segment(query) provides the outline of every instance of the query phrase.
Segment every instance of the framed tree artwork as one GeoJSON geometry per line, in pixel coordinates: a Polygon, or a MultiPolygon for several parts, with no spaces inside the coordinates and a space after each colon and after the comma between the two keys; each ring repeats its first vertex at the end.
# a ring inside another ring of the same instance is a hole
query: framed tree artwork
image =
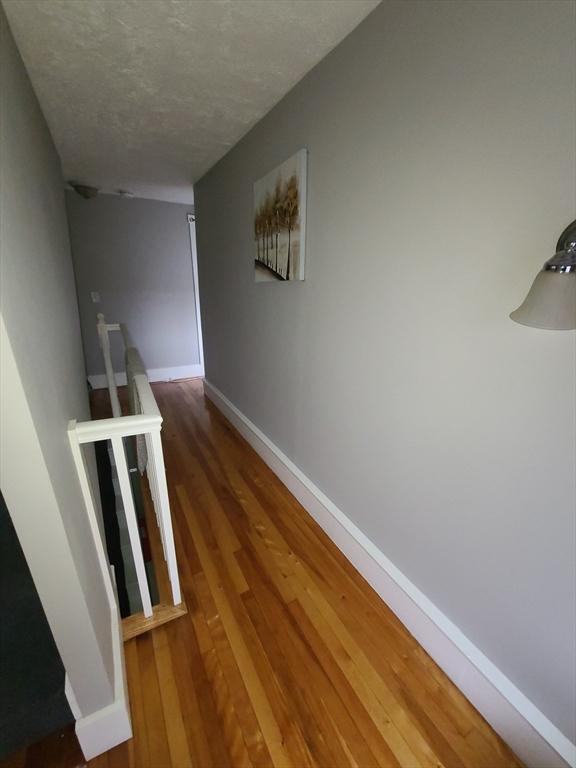
{"type": "Polygon", "coordinates": [[[301,149],[254,184],[254,238],[255,282],[304,280],[305,268],[307,149],[301,149]]]}

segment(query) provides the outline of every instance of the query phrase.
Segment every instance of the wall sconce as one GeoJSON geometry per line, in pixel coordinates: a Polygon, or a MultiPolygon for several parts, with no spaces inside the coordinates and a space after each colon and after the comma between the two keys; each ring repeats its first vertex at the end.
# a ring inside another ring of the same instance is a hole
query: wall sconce
{"type": "Polygon", "coordinates": [[[523,303],[510,314],[510,318],[520,324],[537,328],[553,330],[569,330],[576,329],[576,219],[561,234],[556,247],[556,254],[545,263],[542,269],[536,277],[523,303]]]}

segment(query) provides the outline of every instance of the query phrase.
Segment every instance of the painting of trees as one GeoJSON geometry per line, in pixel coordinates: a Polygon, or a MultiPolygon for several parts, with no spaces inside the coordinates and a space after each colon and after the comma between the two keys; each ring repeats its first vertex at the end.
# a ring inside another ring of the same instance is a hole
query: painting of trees
{"type": "Polygon", "coordinates": [[[306,150],[301,150],[257,182],[254,186],[255,279],[258,282],[304,280],[306,176],[306,150]]]}

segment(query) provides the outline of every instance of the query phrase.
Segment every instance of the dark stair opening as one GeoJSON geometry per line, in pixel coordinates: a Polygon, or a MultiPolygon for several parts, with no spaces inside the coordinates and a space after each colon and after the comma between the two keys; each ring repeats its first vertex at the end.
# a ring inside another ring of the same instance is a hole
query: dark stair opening
{"type": "Polygon", "coordinates": [[[98,478],[108,560],[114,569],[116,588],[121,618],[129,616],[131,611],[127,592],[124,562],[122,553],[115,495],[112,476],[112,471],[107,440],[94,443],[96,457],[98,478]]]}
{"type": "MultiPolygon", "coordinates": [[[[113,568],[120,615],[123,619],[143,611],[137,583],[133,557],[129,543],[126,522],[126,514],[117,487],[117,475],[112,461],[109,441],[94,442],[106,551],[108,561],[113,568]]],[[[138,467],[137,437],[123,437],[133,500],[152,605],[159,603],[159,593],[146,518],[141,476],[138,467]]],[[[108,390],[93,390],[89,384],[92,419],[110,418],[112,413],[108,390]]],[[[120,388],[119,393],[124,413],[132,413],[127,403],[126,389],[120,388]]]]}
{"type": "Polygon", "coordinates": [[[0,759],[25,746],[29,745],[75,721],[65,694],[65,671],[11,519],[3,497],[0,492],[0,759]]]}
{"type": "MultiPolygon", "coordinates": [[[[142,611],[139,593],[135,594],[133,588],[130,594],[128,582],[128,575],[134,568],[132,553],[130,549],[122,546],[121,523],[126,529],[125,513],[114,489],[114,473],[107,441],[94,442],[106,548],[108,560],[114,569],[114,577],[121,619],[142,611]]],[[[137,466],[136,438],[124,438],[124,442],[134,505],[146,571],[147,580],[153,606],[159,601],[157,585],[145,517],[145,510],[142,494],[141,480],[137,466]]]]}

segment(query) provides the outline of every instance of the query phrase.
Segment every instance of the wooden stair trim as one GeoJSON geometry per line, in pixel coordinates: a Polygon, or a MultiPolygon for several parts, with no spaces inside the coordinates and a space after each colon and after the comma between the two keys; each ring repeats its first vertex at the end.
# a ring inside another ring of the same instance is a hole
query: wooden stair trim
{"type": "Polygon", "coordinates": [[[153,607],[153,613],[151,617],[145,617],[142,612],[127,617],[122,620],[123,641],[125,642],[146,632],[187,614],[187,607],[184,601],[178,605],[164,604],[159,604],[153,607]]]}

